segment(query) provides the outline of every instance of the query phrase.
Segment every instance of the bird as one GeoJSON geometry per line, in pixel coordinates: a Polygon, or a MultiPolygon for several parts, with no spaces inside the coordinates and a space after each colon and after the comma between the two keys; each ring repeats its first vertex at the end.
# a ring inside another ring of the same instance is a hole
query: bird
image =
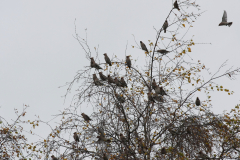
{"type": "Polygon", "coordinates": [[[209,158],[206,154],[202,153],[202,151],[199,152],[199,157],[203,159],[209,159],[209,158]]]}
{"type": "Polygon", "coordinates": [[[101,72],[99,72],[99,77],[100,75],[101,80],[106,81],[108,78],[101,72]]]}
{"type": "Polygon", "coordinates": [[[155,79],[153,79],[152,86],[152,87],[154,90],[158,87],[157,86],[155,79]]]}
{"type": "Polygon", "coordinates": [[[98,126],[98,131],[100,135],[101,136],[105,137],[104,131],[103,128],[99,127],[98,126]]]}
{"type": "Polygon", "coordinates": [[[107,53],[102,54],[104,55],[105,62],[108,64],[110,65],[108,66],[112,66],[112,65],[111,61],[107,55],[107,53]]]}
{"type": "Polygon", "coordinates": [[[187,133],[190,134],[191,134],[191,131],[189,127],[187,127],[187,133]]]}
{"type": "Polygon", "coordinates": [[[104,152],[103,155],[103,160],[108,160],[107,156],[104,152]]]}
{"type": "Polygon", "coordinates": [[[118,77],[115,77],[114,82],[117,86],[121,87],[121,83],[120,82],[117,78],[118,77]]]}
{"type": "Polygon", "coordinates": [[[147,48],[145,44],[141,41],[140,40],[140,44],[142,49],[143,50],[149,53],[147,48]]]}
{"type": "Polygon", "coordinates": [[[157,101],[160,102],[164,102],[163,97],[158,95],[159,94],[154,93],[152,97],[157,101]]]}
{"type": "Polygon", "coordinates": [[[164,146],[161,150],[161,154],[166,154],[167,152],[164,146]]]}
{"type": "Polygon", "coordinates": [[[159,49],[161,50],[158,50],[155,52],[162,53],[160,54],[165,55],[171,51],[167,51],[166,49],[159,49]]]}
{"type": "Polygon", "coordinates": [[[124,137],[122,133],[120,133],[120,139],[123,143],[127,142],[126,138],[124,137]]]}
{"type": "Polygon", "coordinates": [[[81,115],[83,116],[84,120],[88,122],[92,120],[92,119],[89,118],[89,116],[83,113],[81,115]]]}
{"type": "Polygon", "coordinates": [[[123,77],[121,77],[121,82],[120,80],[121,83],[122,88],[123,87],[127,87],[127,85],[123,77]]]}
{"type": "Polygon", "coordinates": [[[53,155],[51,156],[52,160],[59,160],[53,155]]]}
{"type": "Polygon", "coordinates": [[[168,21],[166,19],[163,25],[164,34],[165,32],[166,34],[166,30],[168,26],[168,21]]]}
{"type": "Polygon", "coordinates": [[[148,100],[151,102],[155,102],[155,101],[152,96],[152,93],[150,91],[148,94],[148,100]]]}
{"type": "Polygon", "coordinates": [[[165,91],[164,92],[163,87],[160,87],[160,95],[165,96],[163,95],[167,95],[165,91]]]}
{"type": "Polygon", "coordinates": [[[120,103],[124,103],[125,102],[125,98],[122,96],[116,93],[115,94],[115,95],[117,99],[120,103]]]}
{"type": "Polygon", "coordinates": [[[114,83],[114,80],[112,79],[110,75],[108,75],[108,83],[114,83]]]}
{"type": "Polygon", "coordinates": [[[224,9],[223,17],[222,18],[222,22],[218,25],[220,26],[224,26],[225,25],[230,27],[231,26],[233,22],[227,22],[227,13],[224,9]]]}
{"type": "Polygon", "coordinates": [[[74,132],[74,133],[73,137],[76,142],[79,142],[79,135],[78,137],[77,132],[74,132]]]}
{"type": "Polygon", "coordinates": [[[91,59],[91,64],[89,65],[93,68],[95,68],[99,70],[99,69],[103,69],[97,64],[96,64],[93,58],[94,57],[89,58],[91,59]]]}
{"type": "Polygon", "coordinates": [[[99,86],[103,85],[103,82],[102,84],[96,76],[96,74],[93,74],[93,80],[95,85],[99,86]]]}
{"type": "Polygon", "coordinates": [[[177,4],[177,0],[174,2],[174,8],[179,9],[177,10],[181,10],[179,8],[178,2],[177,4]]]}
{"type": "Polygon", "coordinates": [[[201,103],[199,98],[197,97],[195,102],[196,106],[200,106],[201,103]]]}
{"type": "Polygon", "coordinates": [[[131,61],[129,57],[131,56],[126,56],[126,63],[129,69],[131,68],[131,61]]]}

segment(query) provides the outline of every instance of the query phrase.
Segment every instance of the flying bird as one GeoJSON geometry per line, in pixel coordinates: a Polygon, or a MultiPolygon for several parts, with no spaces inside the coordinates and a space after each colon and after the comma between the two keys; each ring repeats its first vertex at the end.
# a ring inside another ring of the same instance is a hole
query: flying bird
{"type": "Polygon", "coordinates": [[[168,26],[168,24],[167,20],[166,20],[163,25],[164,34],[165,32],[166,34],[166,30],[168,26]]]}
{"type": "Polygon", "coordinates": [[[121,77],[121,86],[123,87],[127,87],[127,85],[123,77],[121,77]]]}
{"type": "Polygon", "coordinates": [[[83,113],[81,115],[83,116],[84,120],[88,122],[92,120],[92,119],[89,118],[89,116],[83,113]]]}
{"type": "Polygon", "coordinates": [[[109,64],[109,66],[113,66],[112,65],[111,61],[107,55],[107,53],[104,53],[104,58],[107,64],[109,64]]]}
{"type": "Polygon", "coordinates": [[[179,9],[177,10],[181,10],[179,8],[178,2],[177,4],[177,0],[174,2],[174,8],[179,9]]]}
{"type": "Polygon", "coordinates": [[[101,72],[99,72],[99,77],[100,75],[101,80],[106,81],[108,78],[101,72]]]}
{"type": "Polygon", "coordinates": [[[148,51],[148,50],[145,44],[141,41],[140,42],[140,43],[142,50],[146,51],[147,53],[148,51]]]}
{"type": "Polygon", "coordinates": [[[171,51],[167,51],[166,49],[159,49],[161,50],[158,50],[155,52],[162,53],[160,54],[165,55],[171,51]]]}
{"type": "Polygon", "coordinates": [[[114,83],[114,80],[112,79],[110,75],[108,75],[108,83],[114,83]]]}
{"type": "Polygon", "coordinates": [[[95,68],[99,70],[99,69],[103,69],[97,64],[96,64],[93,58],[93,57],[90,58],[91,60],[90,66],[93,68],[95,68]]]}
{"type": "Polygon", "coordinates": [[[93,80],[95,85],[100,86],[104,84],[100,82],[96,75],[97,74],[93,74],[93,80]]]}
{"type": "Polygon", "coordinates": [[[52,160],[59,160],[53,155],[51,156],[52,160]]]}
{"type": "Polygon", "coordinates": [[[126,56],[126,63],[129,69],[131,68],[131,61],[129,57],[130,56],[126,56]]]}
{"type": "Polygon", "coordinates": [[[222,22],[218,25],[220,26],[224,26],[225,25],[230,27],[231,26],[233,22],[227,22],[227,13],[224,9],[223,17],[222,18],[222,22]]]}
{"type": "Polygon", "coordinates": [[[79,135],[78,137],[77,132],[74,132],[74,133],[73,137],[76,142],[79,142],[79,135]]]}
{"type": "Polygon", "coordinates": [[[200,106],[201,103],[199,98],[197,97],[195,102],[196,106],[200,106]]]}

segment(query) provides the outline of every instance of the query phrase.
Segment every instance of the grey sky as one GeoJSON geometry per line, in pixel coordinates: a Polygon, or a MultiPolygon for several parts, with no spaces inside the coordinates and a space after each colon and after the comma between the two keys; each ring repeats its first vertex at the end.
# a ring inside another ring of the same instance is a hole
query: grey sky
{"type": "MultiPolygon", "coordinates": [[[[89,65],[89,61],[85,59],[84,53],[81,48],[73,37],[74,31],[74,19],[77,19],[76,23],[78,32],[80,36],[84,37],[86,27],[88,35],[88,41],[91,48],[99,46],[100,60],[104,62],[104,57],[102,54],[106,52],[111,57],[114,53],[120,58],[124,59],[126,45],[128,42],[128,47],[127,54],[131,54],[135,58],[145,55],[138,49],[133,49],[130,45],[136,45],[131,34],[134,34],[138,43],[141,39],[145,44],[149,40],[155,41],[155,33],[153,26],[157,28],[161,27],[168,13],[172,6],[171,0],[157,0],[145,1],[141,0],[123,1],[114,1],[110,0],[100,1],[64,1],[60,0],[48,1],[44,0],[38,1],[23,0],[21,1],[0,1],[0,107],[1,116],[8,117],[9,120],[14,117],[14,108],[21,109],[24,103],[31,106],[27,111],[27,119],[34,119],[33,115],[38,115],[44,120],[50,120],[52,115],[57,114],[58,111],[69,106],[71,102],[73,94],[68,96],[65,103],[62,97],[65,93],[67,88],[65,87],[59,89],[58,87],[72,80],[77,70],[81,69],[85,66],[89,65]]],[[[196,20],[188,34],[189,37],[195,35],[193,39],[195,43],[212,43],[210,44],[200,44],[193,47],[190,55],[195,61],[200,60],[214,73],[223,62],[228,59],[228,67],[233,66],[238,67],[240,58],[239,52],[240,20],[239,22],[240,9],[239,11],[240,0],[227,1],[223,0],[214,1],[204,0],[197,1],[205,12],[204,14],[196,20]],[[233,22],[232,27],[219,27],[218,25],[221,21],[224,9],[228,15],[228,21],[233,22]]],[[[233,96],[227,96],[227,94],[222,92],[216,92],[212,94],[213,100],[213,109],[216,113],[220,113],[224,110],[228,110],[239,103],[240,87],[239,79],[236,81],[231,81],[225,77],[217,81],[227,88],[236,92],[233,96]]]]}

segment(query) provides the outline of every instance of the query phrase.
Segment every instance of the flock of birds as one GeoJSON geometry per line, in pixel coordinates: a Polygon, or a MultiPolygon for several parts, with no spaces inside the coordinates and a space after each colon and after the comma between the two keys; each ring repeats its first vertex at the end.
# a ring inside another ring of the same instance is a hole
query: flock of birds
{"type": "MultiPolygon", "coordinates": [[[[163,90],[163,88],[158,86],[154,78],[152,82],[152,87],[155,91],[155,93],[149,92],[148,93],[148,100],[153,103],[157,101],[160,102],[164,102],[163,96],[168,94],[163,90]]],[[[99,76],[102,81],[108,81],[109,85],[110,83],[114,84],[119,87],[128,87],[123,77],[122,76],[120,81],[117,77],[113,79],[110,75],[106,76],[101,72],[99,72],[99,76]]],[[[102,128],[98,128],[99,136],[97,136],[99,142],[100,141],[104,141],[109,143],[112,141],[109,139],[105,138],[105,136],[104,132],[102,128]]],[[[232,22],[228,22],[227,19],[227,14],[225,10],[224,11],[222,21],[219,25],[220,26],[229,26],[229,28],[232,24],[232,22]]],[[[91,61],[90,65],[92,69],[93,68],[98,69],[96,70],[102,69],[95,61],[93,57],[90,57],[91,61]]],[[[97,78],[96,74],[93,74],[93,81],[96,86],[100,86],[105,85],[97,78]]],[[[118,102],[123,103],[125,102],[125,98],[121,95],[120,95],[115,92],[115,96],[118,101],[118,102]]],[[[104,53],[104,58],[106,63],[110,66],[112,66],[112,63],[110,59],[107,54],[108,53],[104,53]]],[[[84,113],[81,114],[84,120],[89,123],[92,119],[89,116],[84,113]]],[[[131,68],[131,63],[130,56],[126,56],[126,65],[127,65],[130,70],[131,68]]],[[[148,53],[150,53],[149,52],[145,44],[141,41],[140,42],[141,49],[148,53]]],[[[165,49],[161,49],[156,51],[158,53],[162,53],[160,54],[165,55],[170,52],[165,49]]],[[[164,31],[165,34],[168,27],[168,22],[166,19],[165,21],[162,28],[164,31]]],[[[76,132],[74,132],[73,137],[75,141],[75,142],[79,142],[79,137],[76,132]]],[[[120,136],[120,140],[124,143],[127,141],[121,132],[120,136]]],[[[201,104],[200,99],[197,97],[195,102],[196,106],[200,106],[201,104]]],[[[177,0],[174,3],[174,8],[180,10],[178,5],[177,0]]],[[[161,152],[162,154],[166,154],[166,149],[162,148],[161,152]]],[[[50,157],[54,160],[59,160],[53,155],[50,157]]],[[[107,160],[107,157],[105,153],[103,156],[104,160],[107,160]]],[[[199,153],[200,155],[204,153],[199,153]]]]}

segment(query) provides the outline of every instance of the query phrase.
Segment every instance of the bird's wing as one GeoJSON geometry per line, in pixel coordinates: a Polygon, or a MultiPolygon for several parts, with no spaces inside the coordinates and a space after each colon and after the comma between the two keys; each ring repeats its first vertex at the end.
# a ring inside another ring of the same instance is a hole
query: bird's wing
{"type": "Polygon", "coordinates": [[[227,13],[224,9],[223,17],[222,18],[222,22],[227,22],[227,13]]]}

